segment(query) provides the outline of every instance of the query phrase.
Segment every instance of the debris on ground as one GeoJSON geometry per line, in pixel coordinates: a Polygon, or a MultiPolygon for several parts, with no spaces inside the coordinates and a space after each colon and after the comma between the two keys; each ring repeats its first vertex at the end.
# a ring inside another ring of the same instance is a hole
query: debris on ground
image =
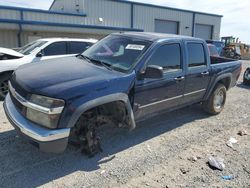
{"type": "Polygon", "coordinates": [[[250,169],[248,170],[246,166],[243,166],[243,170],[249,174],[250,174],[250,169]]]}
{"type": "Polygon", "coordinates": [[[226,176],[222,176],[223,179],[226,180],[230,180],[234,179],[234,176],[230,175],[226,176]]]}
{"type": "Polygon", "coordinates": [[[182,173],[182,174],[186,174],[191,171],[190,170],[189,168],[188,168],[181,167],[180,170],[182,173]]]}
{"type": "Polygon", "coordinates": [[[247,131],[245,130],[240,130],[238,133],[238,135],[243,136],[247,135],[247,131]]]}
{"type": "Polygon", "coordinates": [[[217,157],[217,158],[210,156],[209,155],[208,162],[211,168],[212,167],[213,169],[217,169],[222,171],[225,167],[224,160],[224,159],[217,157]]]}
{"type": "Polygon", "coordinates": [[[234,148],[233,144],[237,143],[238,142],[235,138],[231,137],[230,138],[227,142],[226,145],[231,148],[234,148]]]}
{"type": "Polygon", "coordinates": [[[190,157],[187,159],[192,162],[196,162],[198,159],[198,157],[194,156],[190,157]]]}
{"type": "Polygon", "coordinates": [[[107,171],[103,170],[102,169],[101,174],[103,174],[107,171]]]}
{"type": "Polygon", "coordinates": [[[152,152],[151,148],[148,144],[147,147],[147,148],[149,152],[152,152]]]}

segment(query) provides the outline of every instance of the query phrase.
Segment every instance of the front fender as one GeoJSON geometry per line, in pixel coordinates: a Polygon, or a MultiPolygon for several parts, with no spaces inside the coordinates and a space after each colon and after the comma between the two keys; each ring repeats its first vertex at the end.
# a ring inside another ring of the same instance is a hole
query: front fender
{"type": "Polygon", "coordinates": [[[16,68],[17,67],[12,67],[0,66],[0,73],[2,74],[6,72],[14,71],[16,68]]]}
{"type": "Polygon", "coordinates": [[[136,127],[133,110],[132,109],[129,99],[128,95],[124,93],[113,93],[115,94],[111,94],[93,99],[81,105],[76,109],[75,110],[70,119],[67,127],[71,128],[74,127],[75,124],[82,114],[88,110],[101,105],[112,102],[119,101],[123,101],[126,107],[126,109],[130,119],[130,127],[129,127],[131,130],[135,128],[136,127]]]}

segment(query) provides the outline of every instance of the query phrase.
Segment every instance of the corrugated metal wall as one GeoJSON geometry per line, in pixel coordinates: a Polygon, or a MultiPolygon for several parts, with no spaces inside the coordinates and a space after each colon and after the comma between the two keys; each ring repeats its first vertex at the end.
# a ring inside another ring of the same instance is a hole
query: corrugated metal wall
{"type": "Polygon", "coordinates": [[[79,24],[86,24],[85,17],[64,15],[58,14],[52,14],[36,12],[26,11],[23,14],[24,20],[35,21],[40,21],[54,23],[62,23],[79,24]]]}
{"type": "MultiPolygon", "coordinates": [[[[83,13],[83,0],[57,0],[57,2],[56,0],[51,8],[51,11],[57,11],[71,13],[83,13]],[[76,6],[77,3],[80,6],[76,6]]],[[[91,1],[93,0],[88,0],[91,1]]]]}
{"type": "Polygon", "coordinates": [[[146,31],[150,32],[154,32],[155,24],[155,19],[166,20],[179,22],[179,33],[182,35],[187,35],[191,36],[192,34],[192,23],[193,15],[192,13],[177,11],[168,9],[151,7],[148,6],[136,5],[134,7],[134,24],[135,28],[142,28],[146,31]]]}
{"type": "Polygon", "coordinates": [[[13,30],[0,30],[0,47],[9,47],[7,48],[16,47],[18,45],[17,36],[17,31],[13,30]]]}
{"type": "MultiPolygon", "coordinates": [[[[73,13],[86,14],[86,17],[81,16],[54,14],[25,10],[23,12],[23,20],[41,22],[58,23],[100,26],[106,26],[126,28],[131,28],[131,15],[132,7],[131,3],[118,2],[110,0],[56,0],[51,10],[54,11],[68,13],[73,13]],[[79,3],[79,7],[75,5],[79,3]]],[[[133,28],[140,29],[149,32],[155,32],[155,20],[164,20],[179,22],[179,34],[191,36],[192,34],[193,18],[193,13],[191,12],[170,9],[137,4],[133,4],[133,28]]],[[[112,32],[117,32],[117,30],[99,29],[92,29],[73,27],[69,27],[37,25],[22,25],[22,37],[21,44],[23,45],[28,42],[28,35],[40,35],[43,37],[58,37],[62,36],[73,37],[89,37],[99,38],[112,32]]],[[[0,46],[16,47],[17,43],[17,34],[19,27],[17,24],[1,23],[0,28],[1,33],[0,38],[1,42],[0,46]],[[6,35],[6,31],[7,29],[11,30],[10,35],[6,35]],[[6,45],[6,41],[10,41],[10,43],[6,45]]],[[[207,15],[196,13],[195,19],[195,23],[200,24],[213,25],[213,39],[218,40],[220,33],[221,17],[207,15]]],[[[0,19],[7,19],[20,20],[21,10],[15,10],[5,9],[0,7],[0,19]]]]}
{"type": "Polygon", "coordinates": [[[13,10],[3,9],[0,8],[0,18],[3,19],[20,19],[20,11],[13,10]]]}
{"type": "MultiPolygon", "coordinates": [[[[87,14],[87,17],[84,19],[80,21],[83,23],[89,25],[100,25],[104,26],[123,27],[130,27],[130,19],[129,15],[130,15],[131,8],[130,4],[112,1],[102,0],[80,0],[81,4],[79,12],[87,14]],[[103,18],[103,22],[100,22],[99,18],[103,18]]],[[[75,10],[76,0],[72,1],[64,0],[57,0],[59,1],[55,1],[54,5],[52,6],[51,10],[56,11],[71,13],[77,13],[75,10]],[[61,10],[62,7],[67,7],[67,9],[61,10]]],[[[79,23],[80,18],[74,18],[74,23],[77,22],[79,23]]]]}
{"type": "Polygon", "coordinates": [[[220,39],[220,34],[221,22],[221,18],[219,17],[212,16],[208,15],[196,14],[195,21],[196,24],[202,24],[209,25],[213,26],[213,39],[218,40],[220,39]]]}
{"type": "Polygon", "coordinates": [[[113,26],[116,27],[130,27],[130,14],[131,8],[130,4],[111,1],[103,0],[90,0],[92,1],[87,0],[83,0],[84,2],[84,11],[87,15],[86,20],[86,24],[93,25],[113,26]],[[103,18],[103,22],[100,22],[98,18],[103,18]]]}

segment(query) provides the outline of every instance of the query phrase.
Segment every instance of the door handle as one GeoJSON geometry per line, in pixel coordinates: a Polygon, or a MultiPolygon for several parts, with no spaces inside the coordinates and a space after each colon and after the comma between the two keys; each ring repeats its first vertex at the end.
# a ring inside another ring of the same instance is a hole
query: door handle
{"type": "Polygon", "coordinates": [[[203,76],[209,75],[209,72],[207,71],[203,72],[200,74],[203,76]]]}
{"type": "Polygon", "coordinates": [[[173,79],[176,81],[181,81],[185,79],[185,77],[184,76],[180,76],[173,79]]]}

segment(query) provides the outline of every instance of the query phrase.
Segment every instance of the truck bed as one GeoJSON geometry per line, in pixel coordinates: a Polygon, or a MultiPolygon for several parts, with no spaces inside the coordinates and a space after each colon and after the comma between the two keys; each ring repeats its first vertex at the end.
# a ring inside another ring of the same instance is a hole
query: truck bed
{"type": "Polygon", "coordinates": [[[228,58],[220,57],[210,56],[211,64],[216,64],[225,63],[229,62],[238,61],[238,60],[228,58]]]}

